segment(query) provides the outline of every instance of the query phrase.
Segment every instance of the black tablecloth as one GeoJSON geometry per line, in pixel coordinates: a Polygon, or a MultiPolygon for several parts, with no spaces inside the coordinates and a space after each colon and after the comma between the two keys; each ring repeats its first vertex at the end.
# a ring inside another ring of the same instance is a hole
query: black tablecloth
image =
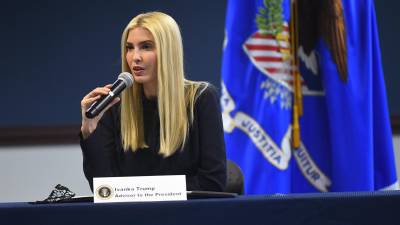
{"type": "Polygon", "coordinates": [[[388,191],[386,192],[344,193],[299,194],[279,195],[247,196],[242,196],[234,198],[220,198],[198,199],[183,201],[120,203],[109,203],[95,204],[90,202],[84,203],[66,203],[34,205],[27,203],[0,203],[0,224],[8,225],[13,224],[66,224],[70,225],[83,224],[109,225],[114,224],[126,225],[131,224],[151,224],[164,225],[175,224],[196,225],[227,224],[231,225],[236,224],[250,225],[254,224],[289,225],[305,224],[310,225],[337,225],[364,224],[384,225],[389,224],[400,224],[400,191],[388,191]]]}

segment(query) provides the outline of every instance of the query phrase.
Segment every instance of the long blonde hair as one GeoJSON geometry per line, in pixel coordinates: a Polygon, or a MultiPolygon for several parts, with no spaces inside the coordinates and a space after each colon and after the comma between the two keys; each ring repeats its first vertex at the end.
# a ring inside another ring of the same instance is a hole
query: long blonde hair
{"type": "MultiPolygon", "coordinates": [[[[140,27],[147,29],[153,36],[155,41],[157,57],[157,80],[158,84],[157,97],[160,126],[160,145],[159,154],[168,157],[184,146],[194,115],[194,106],[196,99],[206,87],[208,83],[191,81],[184,79],[183,52],[182,39],[178,25],[172,17],[163,13],[157,12],[151,12],[138,15],[132,19],[126,27],[122,35],[121,46],[122,72],[131,72],[125,57],[126,55],[126,42],[129,31],[135,28],[140,27]]],[[[132,87],[123,92],[121,98],[121,135],[124,151],[130,150],[135,151],[140,148],[144,148],[148,147],[145,142],[144,133],[143,114],[141,84],[134,83],[132,87]]]]}

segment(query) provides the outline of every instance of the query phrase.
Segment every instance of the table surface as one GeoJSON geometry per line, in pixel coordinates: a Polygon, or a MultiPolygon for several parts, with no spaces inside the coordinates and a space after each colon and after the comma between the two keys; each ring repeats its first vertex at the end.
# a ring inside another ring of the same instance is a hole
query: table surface
{"type": "Polygon", "coordinates": [[[14,203],[0,203],[0,224],[114,224],[200,224],[204,225],[215,224],[250,224],[326,224],[330,225],[363,224],[385,225],[390,224],[400,224],[400,191],[386,191],[383,192],[324,193],[275,195],[240,196],[233,198],[219,198],[195,199],[184,201],[150,202],[108,203],[95,204],[91,202],[75,203],[33,204],[24,202],[14,203]]]}

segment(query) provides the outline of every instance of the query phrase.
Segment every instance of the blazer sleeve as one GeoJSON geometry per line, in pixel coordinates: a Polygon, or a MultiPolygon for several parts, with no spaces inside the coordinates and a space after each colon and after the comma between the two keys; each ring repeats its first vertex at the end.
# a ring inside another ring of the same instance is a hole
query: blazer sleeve
{"type": "Polygon", "coordinates": [[[209,85],[198,98],[195,107],[195,113],[197,113],[196,117],[198,125],[199,143],[199,162],[198,173],[194,176],[187,177],[188,190],[224,191],[226,182],[226,156],[224,138],[222,119],[220,108],[218,95],[215,88],[213,86],[209,85]]]}
{"type": "Polygon", "coordinates": [[[83,158],[83,169],[85,176],[89,183],[93,192],[93,177],[106,177],[117,176],[118,172],[116,164],[116,142],[115,135],[116,129],[115,122],[113,118],[113,110],[114,106],[105,113],[99,122],[94,132],[87,138],[83,139],[80,133],[80,145],[82,150],[83,158]]]}

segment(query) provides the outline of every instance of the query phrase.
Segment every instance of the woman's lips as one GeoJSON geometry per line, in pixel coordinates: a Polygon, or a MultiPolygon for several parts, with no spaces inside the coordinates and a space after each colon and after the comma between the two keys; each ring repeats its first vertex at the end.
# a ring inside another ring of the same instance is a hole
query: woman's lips
{"type": "Polygon", "coordinates": [[[140,66],[134,66],[132,69],[134,74],[138,76],[139,76],[143,75],[144,71],[144,68],[140,66]]]}

